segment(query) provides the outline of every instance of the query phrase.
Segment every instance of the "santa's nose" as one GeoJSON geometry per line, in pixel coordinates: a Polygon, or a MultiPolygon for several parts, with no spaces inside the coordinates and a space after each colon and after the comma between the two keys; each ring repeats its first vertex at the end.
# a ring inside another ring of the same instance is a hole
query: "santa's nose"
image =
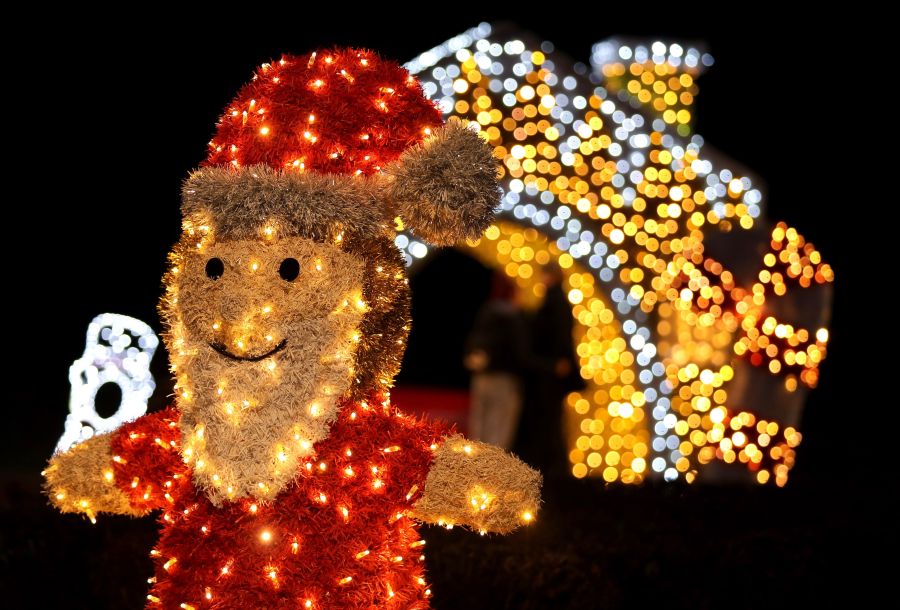
{"type": "Polygon", "coordinates": [[[243,299],[233,296],[226,296],[219,304],[219,310],[222,316],[227,322],[234,323],[242,322],[244,318],[249,317],[248,314],[251,314],[252,307],[243,299]]]}
{"type": "Polygon", "coordinates": [[[257,331],[261,328],[268,326],[274,312],[273,303],[254,299],[249,302],[244,299],[232,297],[224,299],[218,303],[218,318],[223,326],[238,329],[243,333],[257,331]]]}

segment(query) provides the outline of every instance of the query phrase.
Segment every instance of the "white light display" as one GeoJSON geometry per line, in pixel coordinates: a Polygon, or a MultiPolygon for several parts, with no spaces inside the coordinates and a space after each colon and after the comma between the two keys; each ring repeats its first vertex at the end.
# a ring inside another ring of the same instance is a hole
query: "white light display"
{"type": "Polygon", "coordinates": [[[134,318],[118,314],[104,313],[95,317],[88,326],[84,355],[73,362],[69,370],[71,389],[69,409],[64,432],[57,445],[56,452],[64,452],[72,446],[98,433],[110,432],[122,424],[143,415],[147,409],[147,402],[156,387],[149,366],[159,343],[158,338],[147,324],[134,318]],[[121,391],[121,401],[116,412],[104,418],[96,412],[95,399],[100,388],[107,383],[117,384],[121,391]]]}

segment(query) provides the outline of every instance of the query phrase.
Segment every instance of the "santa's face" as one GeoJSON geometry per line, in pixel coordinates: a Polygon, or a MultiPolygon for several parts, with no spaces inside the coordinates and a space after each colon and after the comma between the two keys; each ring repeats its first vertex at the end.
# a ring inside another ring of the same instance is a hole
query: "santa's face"
{"type": "Polygon", "coordinates": [[[362,319],[369,306],[363,299],[364,262],[334,245],[297,237],[279,237],[273,227],[261,226],[258,239],[216,241],[214,228],[191,225],[175,252],[164,309],[171,329],[167,339],[177,383],[177,402],[182,413],[183,455],[193,466],[195,482],[215,502],[251,495],[264,499],[273,498],[296,473],[299,459],[309,453],[313,444],[327,435],[329,424],[336,418],[338,400],[350,386],[362,319]]]}

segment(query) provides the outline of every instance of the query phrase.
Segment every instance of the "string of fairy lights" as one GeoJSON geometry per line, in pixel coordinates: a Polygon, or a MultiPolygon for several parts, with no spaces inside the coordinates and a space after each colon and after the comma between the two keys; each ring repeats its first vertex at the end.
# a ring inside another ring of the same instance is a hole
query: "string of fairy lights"
{"type": "MultiPolygon", "coordinates": [[[[693,481],[700,466],[717,458],[751,464],[758,481],[784,483],[800,433],[725,407],[731,358],[753,352],[751,363],[766,357],[771,374],[790,368],[784,384],[792,392],[799,382],[814,387],[828,331],[797,329],[762,315],[763,295],[733,317],[720,304],[695,312],[721,285],[722,266],[703,255],[704,232],[754,228],[762,214],[763,196],[750,178],[725,168],[692,129],[696,79],[714,60],[698,46],[611,40],[594,45],[590,66],[572,63],[549,42],[531,40],[527,34],[482,24],[416,57],[406,65],[447,116],[454,115],[476,124],[502,161],[503,195],[497,224],[486,232],[484,239],[467,243],[474,255],[492,266],[502,266],[528,298],[537,299],[544,293],[536,268],[554,259],[563,270],[576,324],[576,348],[588,387],[567,397],[572,443],[569,456],[575,477],[598,476],[609,482],[637,483],[649,475],[693,481]],[[690,360],[706,349],[717,353],[708,364],[690,360]],[[766,440],[751,442],[743,430],[750,426],[766,440]],[[785,349],[773,351],[768,336],[783,341],[785,349]],[[735,334],[750,323],[756,330],[735,334]],[[767,430],[782,433],[777,443],[767,430]],[[723,409],[709,414],[714,403],[723,409]]],[[[779,224],[782,240],[791,231],[791,255],[781,259],[805,284],[831,282],[831,270],[795,230],[779,224]],[[798,247],[805,253],[805,263],[798,262],[798,247]]],[[[400,233],[395,241],[410,266],[429,255],[429,247],[408,233],[400,233]]],[[[778,295],[784,294],[784,272],[761,272],[760,280],[778,295]]],[[[732,285],[724,290],[739,301],[746,293],[732,285]]]]}

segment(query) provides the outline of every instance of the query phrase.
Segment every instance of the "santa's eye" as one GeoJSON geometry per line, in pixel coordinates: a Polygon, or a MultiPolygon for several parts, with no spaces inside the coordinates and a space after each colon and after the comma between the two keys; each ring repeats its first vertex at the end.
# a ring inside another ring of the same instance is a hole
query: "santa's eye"
{"type": "Polygon", "coordinates": [[[294,258],[286,258],[280,263],[279,272],[280,277],[286,281],[292,281],[297,278],[300,272],[300,263],[294,258]]]}
{"type": "Polygon", "coordinates": [[[208,260],[205,267],[205,272],[208,277],[213,280],[219,279],[224,274],[224,262],[219,258],[215,257],[208,260]]]}

